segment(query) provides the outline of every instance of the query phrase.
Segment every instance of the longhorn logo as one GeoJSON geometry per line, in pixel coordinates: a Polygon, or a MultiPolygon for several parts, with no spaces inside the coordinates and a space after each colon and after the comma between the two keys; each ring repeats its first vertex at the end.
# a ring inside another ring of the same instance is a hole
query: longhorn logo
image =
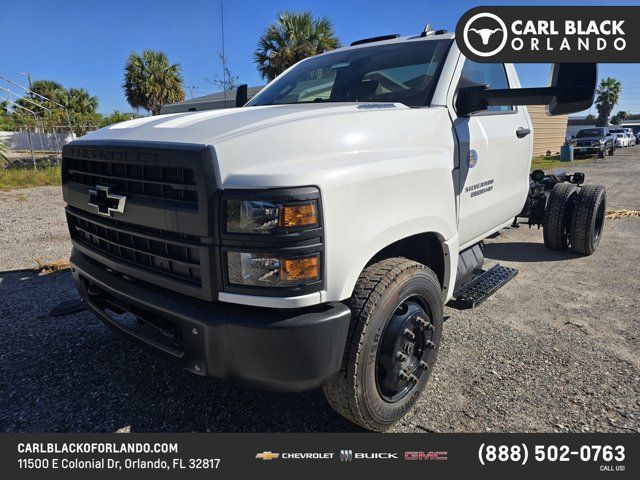
{"type": "Polygon", "coordinates": [[[481,37],[483,45],[488,45],[490,38],[493,34],[497,32],[502,31],[500,28],[493,29],[489,29],[485,28],[481,29],[469,28],[469,31],[472,31],[476,33],[481,37]]]}
{"type": "Polygon", "coordinates": [[[503,49],[507,42],[507,28],[503,20],[495,14],[484,12],[472,16],[466,23],[463,30],[463,38],[465,46],[474,54],[481,57],[490,57],[497,54],[503,49]],[[501,32],[502,39],[497,47],[490,51],[486,51],[486,47],[496,42],[491,42],[492,37],[501,32]],[[469,31],[474,33],[471,40],[469,37],[469,31]]]}

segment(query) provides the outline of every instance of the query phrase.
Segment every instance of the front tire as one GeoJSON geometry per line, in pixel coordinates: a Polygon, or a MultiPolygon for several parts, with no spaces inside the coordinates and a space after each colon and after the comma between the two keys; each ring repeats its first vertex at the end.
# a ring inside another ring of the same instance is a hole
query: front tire
{"type": "Polygon", "coordinates": [[[613,156],[615,152],[615,146],[612,146],[612,147],[608,149],[608,154],[609,156],[613,156]]]}
{"type": "Polygon", "coordinates": [[[352,320],[341,370],[323,386],[324,393],[330,405],[345,418],[369,430],[384,431],[407,414],[425,388],[437,356],[442,333],[443,303],[441,286],[434,272],[422,264],[400,257],[383,260],[369,266],[360,275],[349,304],[352,311],[352,320]]]}

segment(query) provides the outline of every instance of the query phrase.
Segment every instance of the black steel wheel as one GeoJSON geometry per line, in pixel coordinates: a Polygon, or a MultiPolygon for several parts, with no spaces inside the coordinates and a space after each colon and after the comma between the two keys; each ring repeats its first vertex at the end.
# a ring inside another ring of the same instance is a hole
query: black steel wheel
{"type": "Polygon", "coordinates": [[[411,392],[419,382],[422,375],[432,363],[430,358],[435,347],[433,339],[433,326],[429,309],[423,305],[423,299],[415,296],[400,303],[387,323],[377,355],[376,362],[376,381],[380,395],[386,401],[392,403],[402,399],[411,392]]]}

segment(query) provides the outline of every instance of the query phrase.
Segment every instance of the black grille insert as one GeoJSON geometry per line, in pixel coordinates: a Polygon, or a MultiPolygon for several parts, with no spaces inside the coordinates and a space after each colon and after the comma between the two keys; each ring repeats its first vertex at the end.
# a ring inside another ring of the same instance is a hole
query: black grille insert
{"type": "Polygon", "coordinates": [[[124,262],[146,269],[165,277],[184,282],[197,286],[202,286],[201,246],[193,236],[174,235],[168,236],[165,231],[146,228],[142,229],[133,227],[125,223],[106,219],[101,219],[94,215],[72,211],[68,208],[67,212],[68,222],[72,238],[91,249],[95,250],[124,262]]]}
{"type": "Polygon", "coordinates": [[[120,194],[133,194],[184,202],[197,208],[198,202],[197,189],[193,170],[186,167],[174,166],[149,165],[138,163],[130,163],[102,160],[93,160],[74,158],[66,158],[66,169],[70,181],[93,187],[97,185],[110,185],[120,194]]]}

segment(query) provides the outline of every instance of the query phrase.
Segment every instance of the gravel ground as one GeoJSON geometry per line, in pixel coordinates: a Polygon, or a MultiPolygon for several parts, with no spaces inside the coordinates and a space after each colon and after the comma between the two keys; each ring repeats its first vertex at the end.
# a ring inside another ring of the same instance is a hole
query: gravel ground
{"type": "MultiPolygon", "coordinates": [[[[415,409],[393,430],[409,432],[560,431],[601,431],[640,432],[640,304],[637,260],[640,256],[640,217],[608,221],[599,251],[590,258],[548,251],[542,244],[542,231],[527,228],[509,229],[487,242],[486,255],[490,263],[498,262],[521,269],[517,278],[476,309],[462,312],[447,308],[442,349],[430,385],[415,409]]],[[[69,273],[39,276],[27,270],[36,258],[56,259],[68,255],[69,248],[59,189],[47,187],[0,193],[0,328],[0,430],[18,431],[359,431],[328,408],[320,391],[297,394],[276,394],[247,390],[184,372],[128,343],[86,312],[53,319],[47,312],[59,301],[76,296],[69,273]]],[[[589,182],[606,184],[610,208],[640,208],[640,147],[616,151],[616,156],[580,167],[589,182]]]]}

